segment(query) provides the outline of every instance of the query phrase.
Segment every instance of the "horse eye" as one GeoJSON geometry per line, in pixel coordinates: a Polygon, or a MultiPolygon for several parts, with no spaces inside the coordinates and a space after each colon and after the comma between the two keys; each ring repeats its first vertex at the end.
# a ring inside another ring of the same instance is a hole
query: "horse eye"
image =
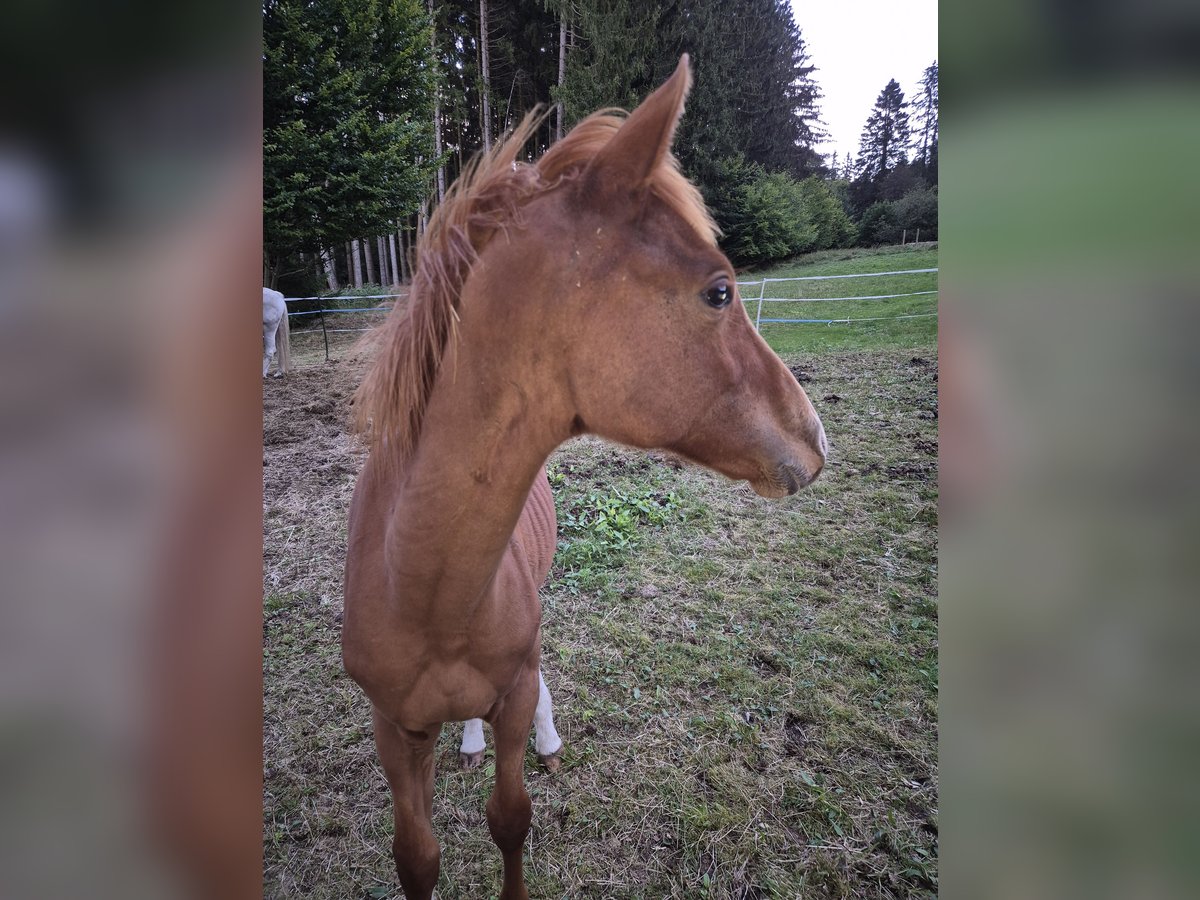
{"type": "Polygon", "coordinates": [[[727,282],[722,281],[707,289],[702,295],[706,303],[715,308],[719,309],[728,305],[731,301],[733,297],[733,291],[731,287],[727,282]]]}

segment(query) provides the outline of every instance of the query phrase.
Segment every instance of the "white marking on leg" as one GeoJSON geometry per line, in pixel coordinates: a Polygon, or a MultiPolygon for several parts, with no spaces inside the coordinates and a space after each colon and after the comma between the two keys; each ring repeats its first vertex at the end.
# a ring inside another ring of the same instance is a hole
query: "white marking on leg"
{"type": "Polygon", "coordinates": [[[539,670],[539,697],[535,713],[535,745],[538,755],[547,756],[559,752],[562,748],[562,742],[556,730],[553,720],[553,707],[551,697],[542,675],[539,670]]]}
{"type": "Polygon", "coordinates": [[[263,377],[267,376],[269,369],[271,360],[276,351],[275,342],[275,329],[271,328],[264,331],[264,347],[263,370],[263,377]]]}
{"type": "Polygon", "coordinates": [[[464,754],[473,754],[483,751],[485,747],[483,724],[481,719],[476,718],[470,720],[465,723],[460,752],[464,754]]]}

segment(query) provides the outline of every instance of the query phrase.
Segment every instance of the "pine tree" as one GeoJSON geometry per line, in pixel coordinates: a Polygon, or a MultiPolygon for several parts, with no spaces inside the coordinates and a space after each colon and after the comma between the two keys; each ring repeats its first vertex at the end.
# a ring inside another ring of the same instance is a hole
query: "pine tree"
{"type": "Polygon", "coordinates": [[[615,106],[631,110],[655,85],[656,63],[664,54],[660,31],[663,8],[657,4],[638,3],[633,0],[579,0],[573,4],[573,28],[578,45],[574,53],[569,53],[563,85],[554,92],[556,101],[563,103],[566,122],[569,127],[597,109],[615,106]]]}
{"type": "MultiPolygon", "coordinates": [[[[732,30],[745,32],[745,51],[729,86],[738,92],[738,130],[744,132],[745,151],[748,158],[770,170],[786,171],[797,177],[824,171],[824,164],[813,146],[825,135],[820,120],[818,105],[822,95],[813,75],[815,68],[810,62],[805,44],[793,17],[791,4],[783,0],[739,0],[743,9],[732,30]]],[[[721,31],[730,30],[727,22],[721,31]]]]}
{"type": "Polygon", "coordinates": [[[920,135],[919,161],[923,167],[929,167],[931,160],[931,151],[936,152],[938,137],[938,64],[936,60],[923,72],[918,95],[912,104],[917,124],[916,130],[920,135]]]}
{"type": "Polygon", "coordinates": [[[429,185],[432,172],[432,128],[435,76],[431,67],[429,22],[420,0],[383,0],[370,4],[309,3],[304,0],[266,0],[263,10],[263,151],[264,244],[271,270],[277,271],[282,259],[303,252],[315,255],[360,235],[387,232],[393,222],[415,212],[429,185]]]}
{"type": "Polygon", "coordinates": [[[857,179],[863,181],[877,181],[895,167],[907,161],[907,152],[910,142],[910,127],[906,101],[899,84],[892,78],[881,92],[862,132],[856,164],[857,179]]]}
{"type": "MultiPolygon", "coordinates": [[[[480,90],[482,82],[479,55],[480,22],[478,0],[437,0],[431,6],[435,35],[434,54],[437,76],[442,88],[439,97],[442,160],[446,188],[452,183],[464,164],[483,144],[480,112],[482,105],[480,90]]],[[[435,205],[441,196],[430,195],[435,205]]]]}
{"type": "MultiPolygon", "coordinates": [[[[492,3],[490,14],[491,52],[491,78],[494,103],[495,134],[502,133],[514,127],[530,110],[548,103],[558,79],[558,63],[560,24],[555,8],[543,0],[510,0],[504,4],[492,3]]],[[[540,152],[554,140],[554,123],[548,119],[544,129],[539,131],[532,143],[531,152],[540,152]]]]}
{"type": "MultiPolygon", "coordinates": [[[[445,86],[442,96],[443,112],[443,137],[446,153],[447,183],[452,182],[467,161],[488,144],[481,123],[489,121],[492,140],[515,125],[528,111],[550,99],[557,80],[557,50],[559,25],[554,6],[543,0],[514,0],[501,4],[476,0],[438,0],[435,10],[437,33],[437,64],[445,86]],[[486,74],[483,40],[483,11],[487,13],[486,74]]],[[[548,123],[529,145],[533,153],[542,151],[553,140],[553,123],[548,123]]]]}

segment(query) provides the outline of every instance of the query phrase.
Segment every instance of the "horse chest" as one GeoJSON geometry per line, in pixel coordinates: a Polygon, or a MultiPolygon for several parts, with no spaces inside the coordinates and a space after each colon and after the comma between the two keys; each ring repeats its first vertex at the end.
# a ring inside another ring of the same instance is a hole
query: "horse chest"
{"type": "Polygon", "coordinates": [[[364,632],[357,617],[346,620],[351,636],[346,645],[355,649],[354,677],[389,720],[417,732],[434,723],[485,718],[498,699],[508,693],[530,654],[536,651],[540,624],[540,607],[523,552],[506,553],[487,591],[477,604],[469,604],[459,597],[439,597],[420,604],[412,604],[383,627],[364,632]]]}
{"type": "MultiPolygon", "coordinates": [[[[412,698],[419,719],[423,716],[435,721],[461,721],[486,717],[501,695],[509,689],[510,683],[496,684],[497,672],[485,673],[469,664],[434,666],[424,673],[412,698]]],[[[515,678],[515,671],[510,678],[515,678]]]]}
{"type": "Polygon", "coordinates": [[[392,692],[373,700],[382,713],[393,722],[414,731],[424,730],[436,723],[462,721],[477,718],[486,718],[497,701],[509,691],[519,672],[519,666],[494,668],[486,671],[466,660],[438,661],[431,660],[415,673],[406,690],[392,692]]]}

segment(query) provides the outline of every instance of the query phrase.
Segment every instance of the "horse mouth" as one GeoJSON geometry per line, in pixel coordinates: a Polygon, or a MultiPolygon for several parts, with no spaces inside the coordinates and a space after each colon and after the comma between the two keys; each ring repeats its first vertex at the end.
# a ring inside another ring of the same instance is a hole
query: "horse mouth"
{"type": "Polygon", "coordinates": [[[761,477],[750,482],[752,489],[760,496],[771,499],[777,499],[794,494],[815,480],[815,475],[810,474],[808,470],[801,466],[783,464],[761,477]]]}

